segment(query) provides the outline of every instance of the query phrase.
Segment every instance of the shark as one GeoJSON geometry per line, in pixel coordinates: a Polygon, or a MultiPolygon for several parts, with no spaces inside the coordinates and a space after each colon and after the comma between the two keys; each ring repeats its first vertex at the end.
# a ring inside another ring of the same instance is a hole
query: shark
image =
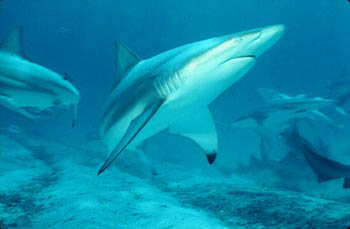
{"type": "Polygon", "coordinates": [[[183,136],[189,138],[199,145],[205,154],[209,163],[213,163],[216,157],[218,149],[218,138],[215,124],[208,106],[211,102],[249,71],[255,63],[257,58],[275,44],[282,36],[285,30],[284,25],[275,25],[223,36],[200,41],[181,46],[147,59],[143,60],[123,44],[116,42],[116,79],[111,93],[106,103],[101,120],[99,133],[106,146],[109,156],[98,172],[99,175],[108,168],[121,153],[140,144],[148,138],[159,132],[167,129],[170,134],[183,136]]]}
{"type": "MultiPolygon", "coordinates": [[[[346,165],[321,155],[321,152],[314,147],[305,137],[300,134],[296,123],[292,124],[290,129],[289,129],[281,134],[285,138],[286,142],[290,148],[297,151],[304,156],[306,161],[317,177],[319,183],[325,182],[330,180],[344,178],[343,189],[350,189],[350,165],[346,165]]],[[[327,156],[330,152],[326,152],[327,156]]]]}
{"type": "Polygon", "coordinates": [[[291,120],[319,119],[324,120],[329,123],[333,123],[331,119],[319,110],[328,107],[336,107],[336,101],[331,99],[326,99],[319,97],[313,97],[315,98],[307,97],[304,93],[293,97],[268,88],[260,88],[256,90],[263,99],[266,104],[265,105],[254,110],[246,115],[242,116],[235,120],[232,124],[233,127],[250,128],[254,129],[257,132],[262,135],[267,132],[273,132],[275,135],[281,132],[286,128],[287,128],[291,120]]]}
{"type": "Polygon", "coordinates": [[[73,108],[74,117],[72,125],[74,126],[76,118],[78,104],[80,100],[80,96],[79,92],[72,83],[67,75],[61,75],[47,68],[33,62],[26,58],[23,53],[21,45],[22,31],[22,27],[16,27],[10,34],[6,41],[0,44],[0,104],[7,108],[24,116],[33,119],[38,117],[45,111],[49,111],[54,107],[73,108]]]}
{"type": "Polygon", "coordinates": [[[339,127],[328,116],[319,110],[329,107],[337,107],[336,101],[331,99],[326,99],[319,97],[308,97],[304,94],[293,96],[281,93],[275,90],[266,88],[258,88],[257,92],[262,98],[265,103],[263,106],[256,108],[252,111],[240,117],[230,124],[233,129],[246,129],[251,130],[259,136],[263,140],[265,145],[269,145],[269,156],[277,160],[282,160],[284,157],[292,154],[281,141],[279,134],[289,128],[292,121],[305,121],[309,122],[314,121],[318,123],[322,122],[326,124],[327,127],[339,127]]]}

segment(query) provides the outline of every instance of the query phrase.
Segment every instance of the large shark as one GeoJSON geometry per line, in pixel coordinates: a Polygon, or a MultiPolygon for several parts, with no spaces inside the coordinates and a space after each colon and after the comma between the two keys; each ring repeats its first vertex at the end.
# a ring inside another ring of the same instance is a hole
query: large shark
{"type": "MultiPolygon", "coordinates": [[[[290,148],[297,151],[303,155],[306,161],[314,172],[318,179],[318,182],[324,182],[335,179],[344,178],[343,189],[350,189],[350,165],[346,165],[330,159],[320,154],[320,151],[316,149],[313,145],[300,134],[296,123],[293,124],[295,125],[291,125],[291,128],[284,132],[282,134],[290,148]]],[[[325,152],[328,154],[330,152],[325,152]]]]}
{"type": "Polygon", "coordinates": [[[67,77],[59,75],[51,70],[30,61],[24,57],[20,43],[21,39],[22,28],[18,27],[13,30],[7,40],[0,45],[0,104],[8,108],[29,118],[34,118],[44,111],[45,111],[52,107],[72,107],[74,111],[73,126],[74,126],[77,108],[80,99],[80,95],[78,91],[68,79],[67,77]]]}
{"type": "Polygon", "coordinates": [[[199,145],[205,153],[210,164],[215,161],[218,145],[216,128],[208,106],[213,100],[250,70],[258,57],[276,43],[281,37],[284,31],[284,25],[276,25],[268,27],[256,29],[197,42],[182,46],[160,54],[149,59],[142,60],[122,44],[117,44],[117,78],[112,92],[106,104],[100,127],[100,136],[108,148],[109,156],[97,174],[102,173],[127,148],[136,146],[153,135],[167,128],[171,134],[184,136],[191,139],[199,145]]]}

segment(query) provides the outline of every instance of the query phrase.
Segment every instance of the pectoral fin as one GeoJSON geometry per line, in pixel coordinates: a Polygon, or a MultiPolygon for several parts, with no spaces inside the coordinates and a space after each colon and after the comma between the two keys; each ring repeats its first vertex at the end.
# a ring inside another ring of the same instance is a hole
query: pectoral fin
{"type": "Polygon", "coordinates": [[[179,135],[186,137],[191,139],[199,145],[204,151],[208,160],[209,164],[213,163],[216,157],[218,146],[218,141],[216,128],[211,114],[208,108],[206,107],[201,110],[198,110],[192,113],[185,117],[180,119],[171,125],[168,130],[170,134],[179,135]]]}
{"type": "Polygon", "coordinates": [[[158,110],[161,106],[165,100],[159,99],[152,103],[145,106],[142,112],[131,121],[125,133],[122,138],[118,144],[109,156],[98,172],[98,175],[108,168],[127,147],[137,135],[154,115],[158,110]]]}

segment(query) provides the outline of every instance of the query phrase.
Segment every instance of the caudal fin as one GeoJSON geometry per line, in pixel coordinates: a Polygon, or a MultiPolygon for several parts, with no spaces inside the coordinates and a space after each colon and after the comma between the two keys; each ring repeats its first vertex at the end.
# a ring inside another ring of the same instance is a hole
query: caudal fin
{"type": "Polygon", "coordinates": [[[307,162],[314,172],[318,178],[318,182],[323,182],[339,178],[346,178],[343,186],[345,188],[350,188],[350,178],[348,178],[350,171],[350,166],[347,166],[335,161],[322,156],[315,152],[315,150],[304,138],[300,137],[300,139],[304,146],[305,146],[302,152],[307,162]]]}

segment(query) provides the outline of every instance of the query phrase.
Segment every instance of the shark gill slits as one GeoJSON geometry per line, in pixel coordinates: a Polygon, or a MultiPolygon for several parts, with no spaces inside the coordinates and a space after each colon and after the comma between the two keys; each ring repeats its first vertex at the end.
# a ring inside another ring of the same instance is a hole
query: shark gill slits
{"type": "Polygon", "coordinates": [[[161,97],[166,97],[166,93],[160,81],[158,80],[154,82],[154,85],[158,93],[161,97]]]}
{"type": "Polygon", "coordinates": [[[170,78],[169,76],[167,79],[167,85],[170,91],[169,90],[170,93],[176,91],[177,89],[175,84],[174,83],[173,77],[170,78]]]}
{"type": "Polygon", "coordinates": [[[165,90],[166,95],[169,95],[171,92],[170,87],[169,89],[168,81],[166,77],[164,77],[163,82],[163,86],[165,90]]]}
{"type": "Polygon", "coordinates": [[[176,74],[172,76],[163,77],[155,82],[154,85],[157,91],[161,97],[167,97],[176,91],[182,84],[177,74],[176,74]]]}
{"type": "Polygon", "coordinates": [[[176,89],[178,89],[180,86],[181,88],[182,82],[177,72],[176,73],[175,71],[173,80],[175,87],[176,85],[176,89]]]}

